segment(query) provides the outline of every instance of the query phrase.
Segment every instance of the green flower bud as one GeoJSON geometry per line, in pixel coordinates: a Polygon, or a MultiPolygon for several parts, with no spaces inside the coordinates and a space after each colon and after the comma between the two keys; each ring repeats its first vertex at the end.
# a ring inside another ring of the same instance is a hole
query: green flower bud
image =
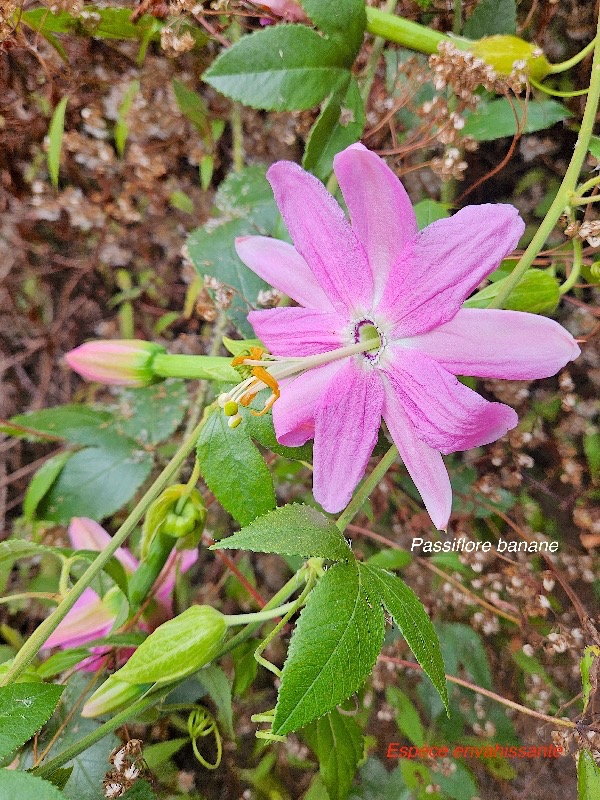
{"type": "Polygon", "coordinates": [[[470,44],[468,48],[477,57],[483,60],[492,67],[498,74],[506,76],[511,74],[515,68],[515,62],[525,62],[527,72],[535,81],[542,81],[550,73],[550,65],[543,52],[538,46],[511,35],[495,35],[483,38],[470,44]]]}
{"type": "Polygon", "coordinates": [[[141,555],[143,560],[147,557],[153,540],[159,533],[178,538],[183,537],[195,532],[198,540],[203,530],[206,518],[206,508],[200,492],[194,488],[190,493],[186,484],[176,484],[168,487],[162,493],[150,506],[146,514],[142,531],[141,555]],[[180,498],[187,494],[182,508],[178,509],[180,498]]]}
{"type": "Polygon", "coordinates": [[[83,706],[81,717],[94,717],[115,712],[136,701],[151,687],[151,683],[144,685],[135,685],[122,681],[115,677],[118,672],[108,678],[92,695],[83,706]]]}
{"type": "Polygon", "coordinates": [[[125,665],[112,676],[117,681],[135,685],[153,683],[157,686],[165,685],[194,673],[212,661],[219,651],[228,627],[225,617],[217,610],[209,606],[192,606],[175,618],[160,625],[136,650],[125,665]]]}

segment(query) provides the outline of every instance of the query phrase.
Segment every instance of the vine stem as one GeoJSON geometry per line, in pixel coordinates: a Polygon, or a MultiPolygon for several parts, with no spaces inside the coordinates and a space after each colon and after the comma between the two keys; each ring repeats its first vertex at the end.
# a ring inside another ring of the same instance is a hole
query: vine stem
{"type": "MultiPolygon", "coordinates": [[[[384,38],[376,36],[364,75],[364,82],[361,88],[361,96],[364,106],[367,103],[375,76],[383,48],[386,42],[384,38]]],[[[392,14],[397,4],[397,0],[388,0],[384,9],[384,13],[392,14]]]]}
{"type": "Polygon", "coordinates": [[[582,123],[571,159],[563,180],[553,201],[536,233],[512,272],[505,280],[498,293],[490,303],[489,308],[501,308],[512,290],[519,282],[542,248],[564,210],[569,204],[581,172],[591,138],[600,96],[600,15],[599,17],[596,37],[594,41],[594,54],[590,81],[582,123]]]}
{"type": "Polygon", "coordinates": [[[362,507],[368,497],[375,487],[383,477],[398,455],[398,448],[393,444],[370,474],[361,485],[346,508],[337,520],[336,525],[342,533],[347,526],[362,507]]]}
{"type": "Polygon", "coordinates": [[[193,450],[202,427],[207,417],[206,412],[203,418],[190,435],[183,443],[170,461],[131,512],[114,536],[109,544],[90,565],[57,607],[33,633],[21,648],[15,657],[12,666],[0,682],[0,686],[8,685],[18,678],[37,655],[45,642],[107,563],[117,550],[122,545],[144,515],[149,506],[159,495],[175,474],[183,462],[193,450]]]}
{"type": "MultiPolygon", "coordinates": [[[[446,674],[445,678],[451,682],[487,697],[519,712],[536,718],[542,721],[558,726],[572,729],[576,727],[572,721],[546,715],[503,697],[491,691],[465,680],[446,674]]],[[[378,660],[395,664],[395,665],[423,671],[423,668],[417,663],[404,660],[389,656],[380,655],[378,660]]]]}

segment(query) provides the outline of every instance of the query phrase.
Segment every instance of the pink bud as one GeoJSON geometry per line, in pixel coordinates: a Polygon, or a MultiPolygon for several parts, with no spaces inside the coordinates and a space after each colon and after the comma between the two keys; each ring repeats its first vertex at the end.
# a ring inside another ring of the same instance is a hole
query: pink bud
{"type": "Polygon", "coordinates": [[[280,17],[289,22],[307,22],[307,17],[304,11],[300,5],[296,0],[257,0],[256,5],[269,11],[273,14],[280,17]]]}
{"type": "Polygon", "coordinates": [[[149,385],[157,380],[152,371],[152,363],[155,355],[166,351],[157,344],[141,340],[101,340],[84,344],[66,354],[65,359],[68,365],[77,373],[88,380],[111,385],[138,387],[149,385]]]}

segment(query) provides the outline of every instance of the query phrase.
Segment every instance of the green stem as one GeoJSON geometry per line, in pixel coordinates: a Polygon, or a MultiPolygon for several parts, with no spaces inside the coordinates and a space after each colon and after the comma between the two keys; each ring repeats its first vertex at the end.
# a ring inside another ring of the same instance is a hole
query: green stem
{"type": "Polygon", "coordinates": [[[134,703],[97,728],[89,734],[76,742],[49,761],[31,770],[32,774],[42,778],[47,778],[57,769],[115,730],[134,716],[156,703],[156,695],[141,697],[134,703]]]}
{"type": "Polygon", "coordinates": [[[568,277],[560,287],[559,291],[561,295],[567,293],[576,283],[580,275],[582,264],[582,244],[581,240],[574,238],[572,241],[574,258],[571,271],[568,277]]]}
{"type": "Polygon", "coordinates": [[[393,444],[387,452],[369,475],[363,482],[355,494],[346,508],[337,520],[336,525],[342,533],[355,515],[359,512],[367,498],[379,482],[383,477],[398,455],[398,450],[393,444]]]}
{"type": "MultiPolygon", "coordinates": [[[[230,114],[230,120],[232,137],[233,165],[234,171],[238,173],[242,171],[244,167],[244,141],[241,114],[242,105],[237,102],[233,102],[230,114]]],[[[232,44],[239,41],[241,31],[239,23],[235,18],[230,28],[232,44]]]]}
{"type": "Polygon", "coordinates": [[[580,62],[594,49],[596,41],[595,37],[590,43],[577,54],[566,61],[555,64],[550,66],[549,74],[554,74],[566,71],[580,62]]]}
{"type": "Polygon", "coordinates": [[[268,621],[278,616],[283,616],[293,609],[297,606],[297,601],[292,601],[281,606],[257,612],[233,615],[225,615],[225,619],[228,626],[245,625],[249,623],[268,621]]]}
{"type": "Polygon", "coordinates": [[[33,633],[16,655],[11,667],[0,682],[0,686],[8,685],[16,680],[33,660],[47,639],[57,627],[91,583],[131,533],[142,518],[150,505],[159,495],[165,486],[169,484],[179,467],[196,446],[197,439],[206,418],[205,416],[192,433],[181,445],[173,457],[131,512],[113,537],[110,543],[89,566],[55,610],[33,633]]]}
{"type": "Polygon", "coordinates": [[[231,365],[231,358],[218,356],[188,355],[181,355],[165,353],[157,353],[154,357],[152,363],[152,372],[156,377],[167,378],[171,377],[176,378],[212,380],[235,383],[239,382],[239,375],[231,365]]]}
{"type": "Polygon", "coordinates": [[[541,250],[561,215],[569,205],[586,157],[600,99],[600,35],[600,18],[599,18],[589,87],[584,114],[572,157],[560,187],[545,217],[526,250],[512,272],[506,279],[499,291],[490,304],[489,308],[501,308],[507,298],[541,250]]]}
{"type": "Polygon", "coordinates": [[[431,29],[385,11],[366,6],[367,23],[366,30],[370,33],[401,45],[407,48],[427,54],[432,54],[436,53],[441,42],[453,42],[458,48],[470,42],[466,39],[459,39],[431,29]]]}
{"type": "MultiPolygon", "coordinates": [[[[361,96],[364,106],[367,103],[383,48],[386,42],[384,38],[376,36],[364,75],[363,82],[361,89],[361,96]]],[[[388,0],[383,13],[392,14],[397,4],[397,0],[388,0]]]]}
{"type": "Polygon", "coordinates": [[[597,186],[600,182],[600,175],[597,176],[589,180],[577,187],[577,195],[580,196],[584,195],[588,191],[589,191],[597,186]]]}
{"type": "Polygon", "coordinates": [[[580,197],[576,195],[571,197],[570,205],[574,206],[579,205],[585,205],[591,203],[600,202],[600,195],[591,196],[587,197],[580,197]]]}
{"type": "Polygon", "coordinates": [[[588,93],[588,89],[585,89],[573,91],[563,91],[552,89],[538,82],[530,76],[528,79],[531,85],[548,95],[552,96],[568,98],[584,95],[588,93]]]}

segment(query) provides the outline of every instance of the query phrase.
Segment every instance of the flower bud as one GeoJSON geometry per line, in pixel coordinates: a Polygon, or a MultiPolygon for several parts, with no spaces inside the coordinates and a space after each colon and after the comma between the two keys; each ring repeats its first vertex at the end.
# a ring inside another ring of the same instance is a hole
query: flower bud
{"type": "Polygon", "coordinates": [[[136,650],[125,665],[111,677],[135,685],[153,683],[157,686],[165,685],[194,673],[212,661],[219,651],[228,627],[226,619],[220,612],[210,606],[192,606],[178,616],[160,625],[136,650]]]}
{"type": "Polygon", "coordinates": [[[65,355],[66,362],[73,370],[86,379],[110,385],[137,387],[147,386],[159,380],[152,371],[152,361],[157,354],[166,352],[160,345],[142,340],[101,340],[84,344],[76,348],[65,355]]]}
{"type": "Polygon", "coordinates": [[[108,678],[92,695],[85,704],[81,712],[81,717],[94,717],[115,712],[136,701],[151,687],[151,683],[144,685],[135,685],[122,681],[115,677],[119,673],[115,673],[108,678]]]}
{"type": "Polygon", "coordinates": [[[206,509],[201,493],[196,489],[189,490],[186,484],[176,484],[166,488],[161,494],[150,506],[146,514],[142,530],[141,554],[143,560],[147,557],[153,540],[159,533],[180,539],[193,533],[197,536],[196,545],[203,530],[206,518],[206,509]],[[179,507],[180,499],[186,495],[183,506],[179,507]]]}
{"type": "Polygon", "coordinates": [[[538,46],[511,35],[496,35],[483,38],[470,44],[468,48],[475,56],[482,59],[494,69],[500,75],[508,76],[513,72],[516,62],[525,62],[527,73],[536,81],[543,80],[548,74],[550,70],[550,65],[543,52],[538,46]]]}

